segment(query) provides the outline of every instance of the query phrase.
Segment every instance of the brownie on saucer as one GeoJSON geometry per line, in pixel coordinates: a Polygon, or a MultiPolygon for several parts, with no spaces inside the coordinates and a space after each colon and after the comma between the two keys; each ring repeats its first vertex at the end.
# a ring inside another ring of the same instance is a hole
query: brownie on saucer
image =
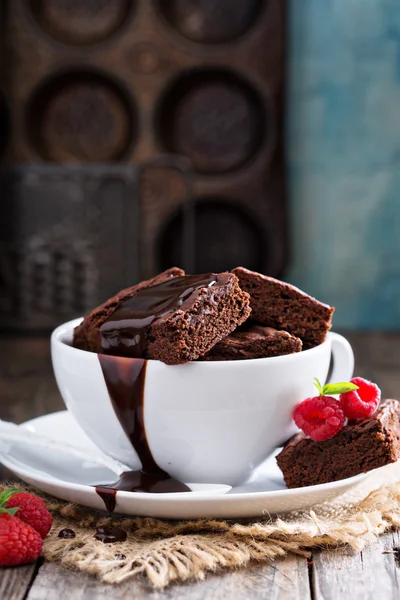
{"type": "Polygon", "coordinates": [[[334,308],[323,303],[308,295],[294,286],[278,280],[246,269],[242,267],[237,267],[231,271],[238,277],[240,286],[245,291],[249,293],[252,312],[252,318],[264,325],[286,331],[302,340],[304,350],[323,343],[330,328],[334,308]]]}
{"type": "Polygon", "coordinates": [[[301,432],[295,435],[285,446],[276,458],[288,488],[295,488],[326,483],[343,479],[395,462],[400,458],[400,403],[396,400],[391,399],[383,402],[374,415],[356,422],[351,422],[340,430],[336,436],[326,441],[316,442],[308,438],[301,432]]]}
{"type": "Polygon", "coordinates": [[[158,359],[169,365],[184,363],[196,359],[233,331],[250,316],[249,296],[239,286],[237,277],[231,273],[192,275],[181,275],[172,270],[159,275],[157,281],[144,282],[134,289],[125,290],[88,315],[76,331],[74,342],[79,347],[100,353],[137,358],[158,359]],[[89,345],[82,344],[82,332],[86,329],[85,340],[89,340],[89,345]]]}
{"type": "Polygon", "coordinates": [[[267,327],[249,321],[224,338],[206,353],[200,360],[212,361],[253,359],[283,355],[300,352],[302,348],[302,343],[300,339],[286,332],[267,327]]]}

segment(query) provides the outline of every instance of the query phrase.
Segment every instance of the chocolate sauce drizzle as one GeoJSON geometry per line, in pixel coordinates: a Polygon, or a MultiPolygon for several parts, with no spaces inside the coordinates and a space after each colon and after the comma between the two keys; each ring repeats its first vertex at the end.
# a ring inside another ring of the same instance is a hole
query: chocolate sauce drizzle
{"type": "Polygon", "coordinates": [[[116,527],[102,526],[97,528],[96,534],[93,536],[98,540],[104,543],[109,543],[124,542],[127,538],[127,532],[123,529],[116,527]]]}
{"type": "Polygon", "coordinates": [[[215,284],[217,280],[215,274],[203,274],[178,277],[167,280],[157,285],[139,290],[133,297],[121,304],[100,328],[100,333],[102,337],[102,350],[104,354],[137,358],[145,358],[146,342],[146,336],[149,328],[154,321],[178,309],[193,292],[204,287],[209,287],[215,284]]]}
{"type": "Polygon", "coordinates": [[[146,335],[151,324],[157,319],[179,308],[183,303],[195,290],[213,285],[216,281],[216,276],[211,274],[202,275],[178,277],[149,288],[139,290],[135,295],[120,306],[101,327],[103,354],[98,354],[99,360],[112,404],[116,415],[143,465],[141,470],[122,473],[118,481],[110,484],[96,486],[96,491],[103,500],[107,510],[113,513],[116,505],[116,494],[117,490],[134,492],[167,493],[186,492],[191,490],[186,485],[170,476],[158,466],[153,457],[147,441],[144,419],[144,391],[147,362],[145,358],[146,335]]]}
{"type": "Polygon", "coordinates": [[[146,367],[147,363],[144,359],[111,356],[99,354],[98,356],[110,397],[115,413],[132,444],[142,464],[142,470],[123,472],[118,481],[106,485],[96,486],[96,490],[105,503],[106,508],[110,513],[116,509],[116,490],[137,492],[166,493],[191,491],[186,485],[171,477],[157,465],[150,450],[146,435],[144,420],[144,408],[143,404],[146,367]]]}
{"type": "Polygon", "coordinates": [[[75,531],[69,528],[65,528],[61,530],[60,530],[58,534],[58,538],[65,539],[74,539],[76,536],[75,531]]]}

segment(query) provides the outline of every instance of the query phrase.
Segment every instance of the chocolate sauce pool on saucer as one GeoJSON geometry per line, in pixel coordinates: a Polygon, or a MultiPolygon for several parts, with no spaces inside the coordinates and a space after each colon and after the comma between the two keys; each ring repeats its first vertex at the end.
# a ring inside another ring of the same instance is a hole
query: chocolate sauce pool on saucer
{"type": "Polygon", "coordinates": [[[147,332],[151,324],[157,319],[179,308],[182,304],[195,290],[213,285],[216,281],[216,276],[211,274],[177,277],[152,287],[140,290],[131,298],[122,304],[101,327],[103,354],[97,354],[112,404],[117,418],[132,444],[142,464],[141,470],[122,473],[119,480],[110,484],[96,486],[96,491],[103,500],[107,510],[113,513],[116,505],[116,494],[117,490],[135,492],[162,493],[186,492],[191,490],[186,485],[170,476],[158,466],[153,457],[148,444],[144,421],[144,390],[147,362],[144,358],[147,332]]]}

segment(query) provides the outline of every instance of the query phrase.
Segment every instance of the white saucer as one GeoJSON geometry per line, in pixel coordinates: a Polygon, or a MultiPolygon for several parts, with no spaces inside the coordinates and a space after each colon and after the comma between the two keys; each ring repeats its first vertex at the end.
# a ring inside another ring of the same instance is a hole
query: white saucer
{"type": "MultiPolygon", "coordinates": [[[[191,485],[193,492],[173,494],[153,494],[122,492],[117,493],[115,512],[129,515],[176,519],[211,518],[237,518],[256,517],[307,508],[338,496],[365,479],[369,473],[331,483],[295,489],[287,489],[274,457],[270,458],[259,467],[250,481],[243,485],[233,488],[216,484],[191,485]]],[[[51,452],[14,442],[9,452],[0,454],[0,461],[9,469],[26,482],[41,490],[59,498],[103,511],[105,504],[90,484],[116,480],[115,474],[105,468],[61,452],[51,452]]],[[[96,448],[66,410],[29,421],[20,426],[43,435],[81,447],[96,448]]]]}

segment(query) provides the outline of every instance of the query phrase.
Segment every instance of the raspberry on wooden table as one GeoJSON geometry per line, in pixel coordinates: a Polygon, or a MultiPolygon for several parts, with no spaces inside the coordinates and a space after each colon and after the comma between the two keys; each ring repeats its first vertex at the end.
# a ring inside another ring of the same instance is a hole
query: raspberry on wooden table
{"type": "Polygon", "coordinates": [[[0,566],[13,566],[25,564],[32,562],[40,556],[42,550],[43,542],[41,536],[29,525],[23,522],[16,517],[5,512],[0,514],[0,566]]]}
{"type": "MultiPolygon", "coordinates": [[[[30,525],[44,538],[50,530],[53,522],[52,516],[48,510],[46,505],[42,499],[31,493],[15,491],[8,499],[6,502],[6,509],[18,508],[16,515],[20,520],[30,525]]],[[[1,494],[0,496],[0,506],[1,504],[1,494]]]]}

